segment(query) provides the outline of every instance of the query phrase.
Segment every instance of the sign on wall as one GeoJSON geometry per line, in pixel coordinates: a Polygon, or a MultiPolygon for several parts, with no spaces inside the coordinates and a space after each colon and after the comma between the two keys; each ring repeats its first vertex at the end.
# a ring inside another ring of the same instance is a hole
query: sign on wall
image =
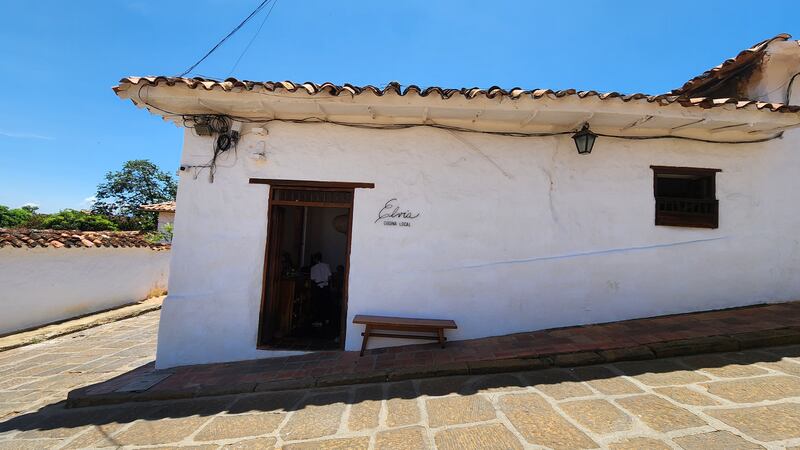
{"type": "Polygon", "coordinates": [[[406,209],[401,209],[397,198],[392,198],[385,203],[378,213],[378,216],[374,223],[382,222],[383,226],[391,226],[410,227],[414,220],[420,216],[420,212],[416,212],[406,209]]]}

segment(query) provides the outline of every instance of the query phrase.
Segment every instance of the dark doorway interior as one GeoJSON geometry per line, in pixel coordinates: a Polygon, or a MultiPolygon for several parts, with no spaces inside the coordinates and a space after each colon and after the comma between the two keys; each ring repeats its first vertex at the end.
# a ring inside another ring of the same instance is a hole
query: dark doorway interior
{"type": "Polygon", "coordinates": [[[267,269],[265,296],[261,314],[260,345],[275,349],[300,350],[332,350],[342,348],[344,339],[343,319],[346,311],[346,277],[348,262],[351,205],[341,200],[352,199],[352,192],[331,193],[307,190],[293,196],[286,193],[273,195],[271,201],[266,265],[267,269]]]}

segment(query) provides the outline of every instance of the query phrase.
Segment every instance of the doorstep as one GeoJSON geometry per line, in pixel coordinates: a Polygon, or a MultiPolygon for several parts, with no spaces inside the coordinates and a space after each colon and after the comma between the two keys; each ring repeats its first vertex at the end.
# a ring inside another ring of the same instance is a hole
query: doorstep
{"type": "Polygon", "coordinates": [[[739,350],[800,343],[800,301],[794,302],[632,320],[593,325],[570,327],[451,342],[443,350],[435,344],[412,345],[368,350],[362,358],[357,351],[337,351],[315,352],[297,356],[178,367],[166,370],[155,370],[153,362],[107,381],[74,390],[68,395],[67,408],[130,402],[175,399],[370,383],[442,376],[525,371],[556,367],[566,367],[739,350]]]}

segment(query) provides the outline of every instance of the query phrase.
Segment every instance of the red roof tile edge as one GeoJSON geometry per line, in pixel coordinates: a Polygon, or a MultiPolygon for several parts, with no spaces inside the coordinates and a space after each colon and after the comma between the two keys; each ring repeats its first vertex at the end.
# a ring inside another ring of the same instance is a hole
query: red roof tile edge
{"type": "Polygon", "coordinates": [[[277,82],[269,81],[259,82],[231,78],[221,81],[197,77],[191,78],[160,76],[148,76],[146,77],[125,77],[112,89],[118,94],[126,89],[124,85],[135,86],[169,86],[182,85],[190,89],[233,91],[238,90],[251,91],[258,88],[271,92],[285,91],[290,93],[303,92],[311,96],[322,94],[334,96],[344,95],[355,96],[370,93],[376,96],[395,95],[401,96],[416,95],[422,98],[437,94],[443,101],[459,95],[467,99],[473,99],[480,96],[491,99],[498,98],[508,98],[514,100],[527,96],[534,99],[545,97],[560,98],[575,96],[581,99],[595,97],[603,100],[618,99],[624,102],[642,100],[662,106],[675,103],[685,107],[700,107],[706,109],[731,104],[738,109],[753,107],[759,110],[796,113],[800,111],[800,106],[733,98],[715,98],[705,97],[691,98],[686,96],[669,94],[651,95],[641,93],[625,94],[617,92],[579,91],[572,89],[560,90],[542,89],[526,90],[516,87],[509,90],[494,86],[487,89],[475,88],[467,88],[453,89],[434,86],[423,89],[415,85],[410,85],[403,88],[398,82],[391,82],[382,89],[371,85],[357,86],[350,84],[338,85],[328,82],[320,84],[311,82],[299,83],[288,81],[277,82]]]}
{"type": "Polygon", "coordinates": [[[148,248],[154,250],[170,250],[170,244],[151,243],[145,239],[146,233],[137,231],[131,232],[93,231],[59,230],[8,229],[0,228],[0,248],[8,247],[21,248],[102,248],[148,248]]]}

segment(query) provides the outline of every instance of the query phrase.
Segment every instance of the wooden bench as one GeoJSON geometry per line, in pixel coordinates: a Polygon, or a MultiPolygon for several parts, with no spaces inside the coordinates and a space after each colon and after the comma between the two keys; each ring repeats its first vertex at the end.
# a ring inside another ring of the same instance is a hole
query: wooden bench
{"type": "Polygon", "coordinates": [[[363,356],[369,337],[381,337],[414,339],[437,340],[444,349],[446,339],[444,336],[444,329],[457,329],[456,323],[452,320],[424,319],[380,316],[364,315],[356,315],[353,320],[353,324],[361,324],[365,325],[365,330],[362,334],[363,338],[360,355],[363,356]],[[420,333],[431,333],[430,335],[426,334],[409,334],[376,332],[375,330],[394,331],[420,333]]]}

